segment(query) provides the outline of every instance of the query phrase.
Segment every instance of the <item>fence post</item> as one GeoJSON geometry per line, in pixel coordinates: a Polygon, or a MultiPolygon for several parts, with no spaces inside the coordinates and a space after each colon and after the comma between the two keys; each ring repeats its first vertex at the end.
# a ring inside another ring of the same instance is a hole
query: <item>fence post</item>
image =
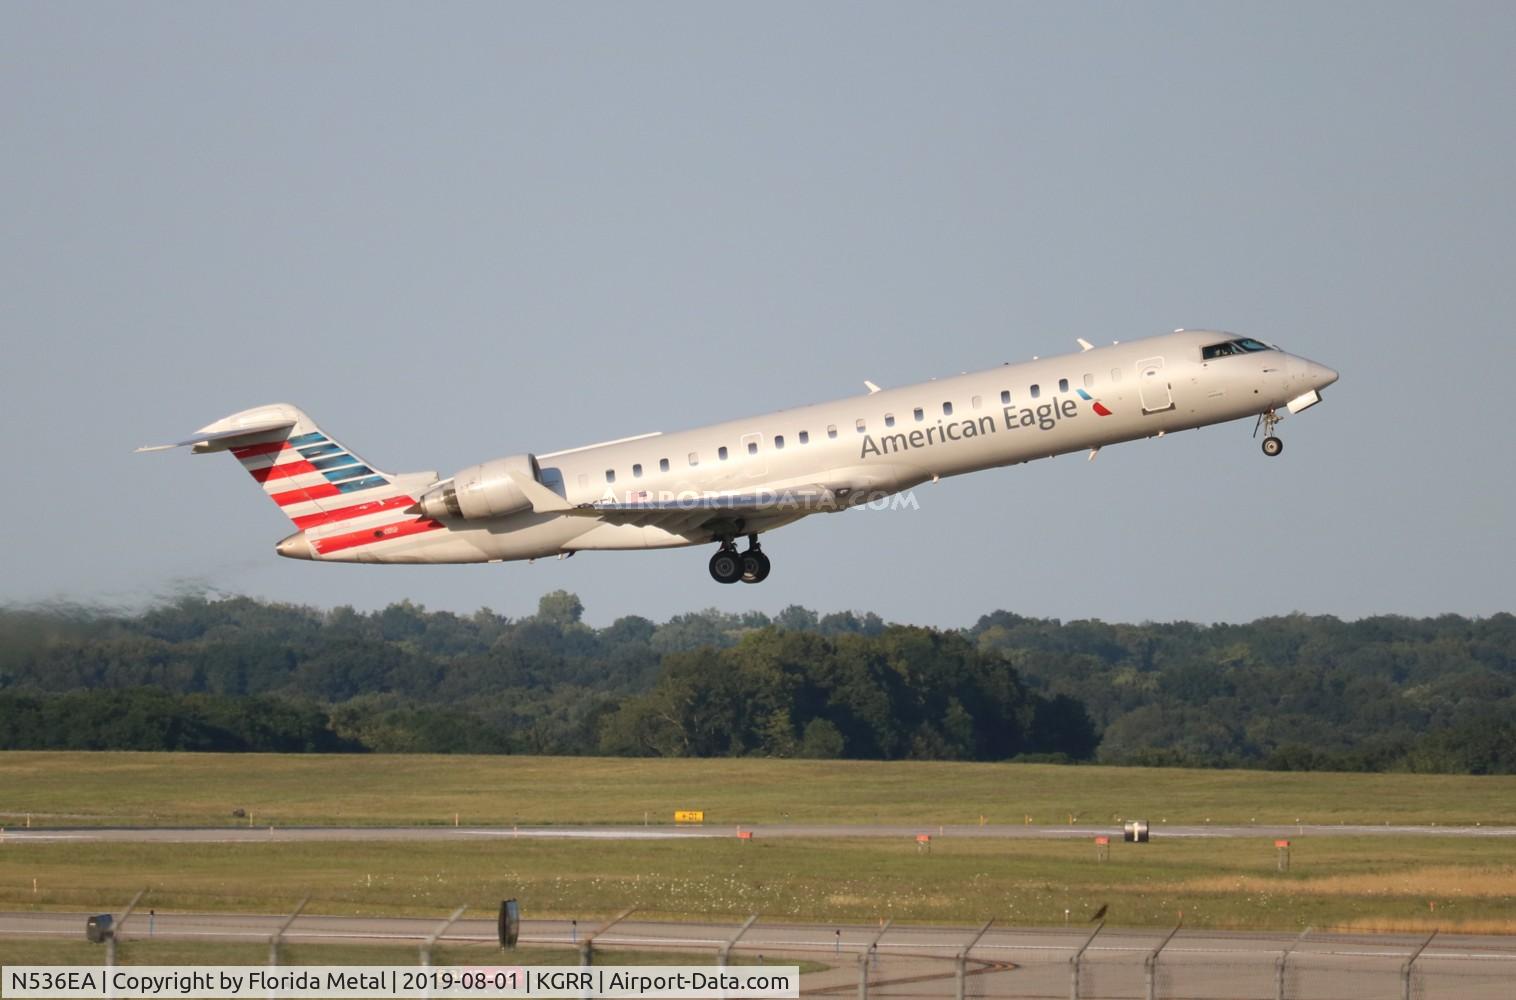
{"type": "Polygon", "coordinates": [[[956,1000],[965,1000],[966,988],[966,968],[967,958],[969,954],[993,923],[993,918],[986,922],[958,954],[956,958],[955,982],[955,994],[956,1000]]]}
{"type": "Polygon", "coordinates": [[[430,967],[433,947],[441,937],[460,917],[468,907],[464,905],[457,908],[424,942],[420,950],[420,966],[425,967],[430,967]]]}
{"type": "Polygon", "coordinates": [[[1103,928],[1105,921],[1102,919],[1088,937],[1071,958],[1071,981],[1070,994],[1071,1000],[1080,1000],[1080,964],[1082,956],[1103,928]]]}
{"type": "Polygon", "coordinates": [[[865,947],[859,957],[859,973],[858,996],[859,1000],[867,1000],[868,992],[868,975],[870,958],[876,953],[877,945],[880,940],[893,924],[893,918],[888,918],[880,927],[878,932],[865,947]]]}
{"type": "Polygon", "coordinates": [[[1412,980],[1413,966],[1437,934],[1439,930],[1435,929],[1419,946],[1402,967],[1402,1000],[1411,1000],[1412,994],[1412,980]]]}
{"type": "Polygon", "coordinates": [[[1157,976],[1157,966],[1161,953],[1177,934],[1182,924],[1182,916],[1174,927],[1158,946],[1145,958],[1146,986],[1146,1000],[1157,1000],[1156,982],[1157,976]]]}
{"type": "Polygon", "coordinates": [[[106,936],[106,959],[105,963],[107,967],[114,967],[116,956],[116,941],[118,935],[140,900],[148,890],[144,889],[136,894],[129,903],[120,920],[113,922],[110,934],[106,936]]]}
{"type": "Polygon", "coordinates": [[[580,966],[587,967],[593,965],[593,952],[595,939],[626,918],[635,911],[637,907],[629,907],[587,935],[579,944],[580,966]]]}
{"type": "Polygon", "coordinates": [[[269,965],[276,967],[279,963],[279,950],[282,937],[310,900],[308,896],[300,901],[295,908],[270,938],[269,943],[269,965]]]}
{"type": "Polygon", "coordinates": [[[1313,931],[1314,927],[1307,927],[1281,954],[1276,961],[1276,1000],[1285,1000],[1287,963],[1292,952],[1303,943],[1306,937],[1313,931]]]}
{"type": "Polygon", "coordinates": [[[718,967],[727,967],[730,951],[735,944],[758,919],[758,914],[750,916],[742,926],[720,948],[718,952],[718,967]]]}

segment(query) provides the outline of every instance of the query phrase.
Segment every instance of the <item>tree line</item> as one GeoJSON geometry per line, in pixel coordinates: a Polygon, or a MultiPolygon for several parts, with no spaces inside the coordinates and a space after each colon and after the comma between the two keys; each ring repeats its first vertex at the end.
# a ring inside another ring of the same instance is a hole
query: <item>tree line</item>
{"type": "Polygon", "coordinates": [[[138,613],[55,607],[0,608],[0,749],[96,749],[798,756],[883,759],[1043,759],[1157,765],[1510,774],[1516,765],[1516,617],[1371,618],[1349,623],[1331,617],[1295,615],[1237,624],[1059,622],[997,611],[965,629],[942,630],[889,624],[872,614],[818,614],[797,606],[775,615],[696,611],[658,623],[631,615],[598,629],[585,624],[580,599],[561,590],[542,597],[536,614],[513,620],[483,608],[471,615],[431,612],[405,601],[367,614],[345,606],[326,611],[241,598],[188,597],[138,613]]]}

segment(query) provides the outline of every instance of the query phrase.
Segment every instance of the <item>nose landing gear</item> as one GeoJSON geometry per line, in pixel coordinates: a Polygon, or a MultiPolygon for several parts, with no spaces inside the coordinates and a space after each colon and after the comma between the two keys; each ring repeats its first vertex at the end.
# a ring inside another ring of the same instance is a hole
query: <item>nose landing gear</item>
{"type": "Polygon", "coordinates": [[[723,539],[720,548],[710,559],[709,570],[713,579],[720,583],[728,584],[740,581],[746,583],[759,583],[768,577],[771,568],[770,559],[761,551],[756,534],[749,534],[749,549],[739,553],[730,538],[723,539]]]}
{"type": "Polygon", "coordinates": [[[1266,456],[1275,457],[1283,451],[1283,443],[1281,439],[1274,435],[1274,430],[1281,418],[1275,410],[1271,408],[1260,415],[1254,431],[1254,437],[1256,438],[1259,427],[1262,427],[1266,435],[1262,443],[1262,450],[1266,456]]]}

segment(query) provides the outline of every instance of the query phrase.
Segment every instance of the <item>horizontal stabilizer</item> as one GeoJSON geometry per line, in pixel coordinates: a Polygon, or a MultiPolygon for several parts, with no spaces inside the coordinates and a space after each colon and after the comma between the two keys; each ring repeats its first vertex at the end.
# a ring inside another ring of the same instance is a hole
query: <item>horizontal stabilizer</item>
{"type": "Polygon", "coordinates": [[[275,431],[284,430],[294,427],[295,419],[277,419],[213,433],[201,433],[187,439],[173,443],[139,447],[134,453],[152,452],[202,444],[217,444],[217,451],[231,446],[235,439],[250,437],[275,431]]]}

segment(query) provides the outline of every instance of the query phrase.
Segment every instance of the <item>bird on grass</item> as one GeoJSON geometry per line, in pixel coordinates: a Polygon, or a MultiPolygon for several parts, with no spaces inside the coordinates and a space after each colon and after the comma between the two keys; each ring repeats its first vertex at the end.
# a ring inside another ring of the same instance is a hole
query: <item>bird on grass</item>
{"type": "Polygon", "coordinates": [[[1102,904],[1090,918],[1090,922],[1098,921],[1102,919],[1106,916],[1108,908],[1108,904],[1102,904]]]}

